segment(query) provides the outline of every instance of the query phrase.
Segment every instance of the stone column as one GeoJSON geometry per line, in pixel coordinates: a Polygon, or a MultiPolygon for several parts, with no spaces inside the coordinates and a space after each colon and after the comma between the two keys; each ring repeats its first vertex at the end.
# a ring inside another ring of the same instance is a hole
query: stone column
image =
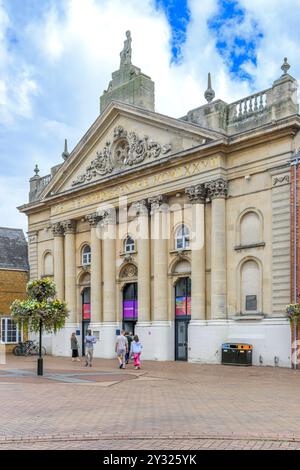
{"type": "Polygon", "coordinates": [[[64,233],[64,229],[62,224],[59,222],[52,225],[51,229],[54,237],[53,249],[54,253],[54,281],[56,285],[57,296],[59,300],[64,300],[65,296],[64,295],[64,239],[63,237],[64,233]]]}
{"type": "Polygon", "coordinates": [[[140,229],[138,243],[138,322],[145,322],[150,321],[150,315],[151,297],[150,290],[151,286],[150,275],[151,271],[150,264],[150,250],[149,227],[149,221],[147,204],[145,200],[143,200],[133,204],[139,218],[139,223],[140,229]]]}
{"type": "Polygon", "coordinates": [[[63,223],[64,228],[65,232],[65,299],[69,312],[68,323],[75,323],[77,320],[77,307],[76,284],[76,245],[75,243],[76,223],[74,220],[70,220],[63,223]]]}
{"type": "Polygon", "coordinates": [[[190,244],[192,252],[191,257],[191,312],[192,320],[205,320],[206,304],[206,283],[205,260],[205,219],[204,214],[206,194],[206,189],[204,184],[200,184],[188,188],[184,191],[187,193],[192,204],[192,226],[193,238],[190,244]]]}
{"type": "Polygon", "coordinates": [[[161,211],[161,204],[165,202],[165,198],[161,195],[159,196],[150,198],[149,202],[151,206],[151,236],[154,241],[154,262],[153,269],[154,275],[153,316],[153,321],[168,321],[168,254],[167,250],[168,244],[168,240],[163,238],[163,231],[166,215],[162,209],[161,211]]]}
{"type": "Polygon", "coordinates": [[[212,202],[211,229],[211,319],[226,319],[226,211],[225,201],[228,191],[228,183],[224,179],[220,178],[206,184],[207,193],[212,202]]]}
{"type": "Polygon", "coordinates": [[[32,231],[28,232],[28,254],[30,270],[30,281],[38,279],[39,275],[38,262],[38,231],[32,231]]]}
{"type": "Polygon", "coordinates": [[[115,322],[117,313],[116,310],[116,255],[115,234],[115,230],[113,230],[115,222],[110,214],[106,214],[103,219],[103,224],[109,231],[103,237],[103,279],[104,283],[103,288],[103,322],[115,322]]]}
{"type": "Polygon", "coordinates": [[[91,323],[97,323],[101,322],[102,318],[102,284],[101,261],[101,242],[100,237],[98,233],[97,227],[99,222],[103,218],[95,213],[90,215],[86,216],[86,218],[89,222],[91,227],[91,323]]]}

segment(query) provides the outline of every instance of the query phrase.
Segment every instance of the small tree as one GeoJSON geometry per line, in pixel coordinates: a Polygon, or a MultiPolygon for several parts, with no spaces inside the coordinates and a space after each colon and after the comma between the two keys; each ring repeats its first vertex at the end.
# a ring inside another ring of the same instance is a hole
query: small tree
{"type": "Polygon", "coordinates": [[[42,331],[44,330],[49,333],[55,332],[64,327],[68,312],[66,303],[61,301],[56,298],[56,287],[54,282],[48,278],[43,278],[38,280],[32,281],[27,284],[27,290],[28,300],[15,300],[11,306],[11,315],[14,321],[23,326],[27,327],[29,331],[39,333],[40,338],[38,366],[38,375],[43,375],[42,348],[42,331]]]}

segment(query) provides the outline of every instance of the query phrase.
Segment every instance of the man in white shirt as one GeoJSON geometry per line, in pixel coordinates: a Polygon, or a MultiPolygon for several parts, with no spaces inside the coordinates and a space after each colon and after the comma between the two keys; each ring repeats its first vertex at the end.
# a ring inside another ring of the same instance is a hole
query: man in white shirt
{"type": "Polygon", "coordinates": [[[125,336],[125,332],[123,329],[118,337],[117,336],[115,349],[119,363],[119,368],[121,369],[125,369],[125,356],[128,351],[128,342],[126,337],[125,336]]]}
{"type": "Polygon", "coordinates": [[[86,352],[85,356],[86,360],[85,366],[88,367],[88,366],[92,367],[92,363],[93,355],[94,344],[96,343],[96,339],[94,335],[93,337],[91,330],[89,330],[88,329],[87,334],[85,337],[85,346],[86,352]]]}

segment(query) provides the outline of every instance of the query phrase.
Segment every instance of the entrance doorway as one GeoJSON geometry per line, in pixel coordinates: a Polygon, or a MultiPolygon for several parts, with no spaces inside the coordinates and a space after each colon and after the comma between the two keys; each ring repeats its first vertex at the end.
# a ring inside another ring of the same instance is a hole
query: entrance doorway
{"type": "Polygon", "coordinates": [[[187,361],[188,357],[188,327],[191,317],[191,279],[188,277],[182,277],[176,282],[175,289],[175,360],[182,361],[187,361]]]}
{"type": "Polygon", "coordinates": [[[135,333],[135,325],[138,319],[138,285],[135,281],[134,283],[129,283],[125,284],[123,291],[123,330],[130,332],[135,333]]]}
{"type": "Polygon", "coordinates": [[[90,287],[87,287],[83,289],[82,294],[82,330],[81,328],[82,334],[82,356],[85,356],[85,344],[84,340],[89,326],[91,316],[90,303],[90,287]]]}

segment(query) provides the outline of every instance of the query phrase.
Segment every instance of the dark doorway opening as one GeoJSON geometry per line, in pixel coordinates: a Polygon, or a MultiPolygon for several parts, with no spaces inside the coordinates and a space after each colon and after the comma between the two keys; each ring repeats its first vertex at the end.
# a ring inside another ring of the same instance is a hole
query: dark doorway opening
{"type": "Polygon", "coordinates": [[[182,361],[187,361],[188,357],[188,327],[191,317],[191,279],[188,277],[182,277],[176,282],[175,289],[175,360],[182,361]]]}
{"type": "Polygon", "coordinates": [[[90,302],[90,287],[87,287],[83,289],[82,294],[82,356],[85,356],[85,344],[84,340],[88,329],[91,317],[90,302]]]}
{"type": "Polygon", "coordinates": [[[138,319],[138,285],[135,281],[134,283],[128,283],[124,286],[123,293],[123,330],[130,332],[135,333],[135,326],[138,319]]]}

